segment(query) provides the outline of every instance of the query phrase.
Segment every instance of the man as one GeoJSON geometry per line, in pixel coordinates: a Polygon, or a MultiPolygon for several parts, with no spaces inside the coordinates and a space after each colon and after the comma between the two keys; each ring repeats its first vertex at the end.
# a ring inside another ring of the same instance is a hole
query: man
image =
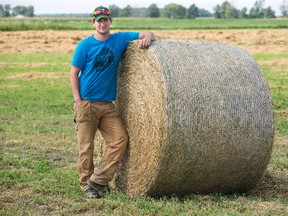
{"type": "Polygon", "coordinates": [[[155,38],[153,32],[122,32],[110,34],[110,27],[112,20],[109,9],[100,5],[94,11],[92,15],[92,23],[95,28],[95,34],[88,37],[79,42],[75,51],[70,72],[70,82],[74,100],[75,119],[79,146],[79,176],[80,186],[86,198],[99,198],[103,192],[108,188],[108,182],[112,180],[126,149],[128,138],[126,131],[121,121],[115,112],[115,107],[112,101],[116,100],[116,90],[118,66],[122,56],[131,41],[139,39],[139,48],[143,49],[149,47],[155,38]],[[107,144],[106,150],[101,160],[98,168],[94,171],[93,157],[94,145],[94,139],[98,128],[107,144]]]}

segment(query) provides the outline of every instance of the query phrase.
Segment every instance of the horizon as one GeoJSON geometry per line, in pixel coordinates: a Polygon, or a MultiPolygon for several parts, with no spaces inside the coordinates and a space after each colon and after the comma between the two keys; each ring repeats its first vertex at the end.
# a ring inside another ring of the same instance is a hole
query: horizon
{"type": "MultiPolygon", "coordinates": [[[[190,0],[159,0],[155,3],[156,0],[148,0],[144,3],[136,2],[133,0],[124,0],[120,2],[112,0],[107,3],[107,1],[101,0],[97,1],[97,5],[96,5],[94,0],[86,0],[84,5],[83,1],[77,0],[64,0],[60,1],[56,0],[2,0],[0,4],[9,4],[12,8],[19,5],[26,6],[33,6],[35,16],[43,14],[76,14],[91,13],[95,6],[99,5],[109,6],[113,4],[121,8],[123,8],[129,5],[133,8],[147,8],[152,4],[156,4],[158,8],[163,8],[167,5],[171,3],[179,4],[187,8],[194,4],[200,9],[204,9],[212,13],[214,12],[213,8],[218,4],[221,5],[225,0],[213,0],[211,3],[211,0],[195,0],[191,2],[190,0]]],[[[253,7],[256,1],[246,0],[233,0],[229,1],[236,9],[240,10],[245,7],[249,10],[253,7]]],[[[281,15],[280,9],[280,5],[284,4],[282,0],[264,0],[264,9],[270,6],[277,16],[281,15]]]]}

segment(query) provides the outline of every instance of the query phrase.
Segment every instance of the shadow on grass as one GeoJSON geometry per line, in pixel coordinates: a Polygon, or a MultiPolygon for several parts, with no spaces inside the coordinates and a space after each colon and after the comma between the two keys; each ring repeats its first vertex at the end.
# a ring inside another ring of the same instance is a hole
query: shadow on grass
{"type": "Polygon", "coordinates": [[[276,171],[266,171],[266,172],[262,179],[255,188],[247,193],[247,195],[251,195],[261,197],[266,199],[268,198],[275,199],[275,198],[286,200],[288,203],[288,174],[284,172],[276,171]]]}

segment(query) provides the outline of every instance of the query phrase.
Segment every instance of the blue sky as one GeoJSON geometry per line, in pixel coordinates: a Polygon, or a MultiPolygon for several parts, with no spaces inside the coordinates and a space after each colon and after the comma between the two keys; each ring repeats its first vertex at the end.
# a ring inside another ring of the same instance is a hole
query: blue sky
{"type": "MultiPolygon", "coordinates": [[[[30,5],[34,6],[34,14],[51,13],[90,13],[95,7],[99,5],[108,6],[114,4],[122,8],[128,5],[132,7],[147,7],[153,3],[156,4],[160,8],[161,8],[170,3],[175,3],[183,5],[184,7],[188,7],[194,3],[200,8],[203,8],[213,13],[213,7],[224,2],[224,0],[147,0],[143,1],[127,0],[109,0],[111,1],[105,0],[0,0],[1,4],[9,4],[13,7],[17,5],[21,5],[26,6],[30,5]]],[[[242,9],[243,7],[252,8],[256,0],[232,0],[231,3],[238,9],[242,9]]],[[[279,7],[283,4],[283,0],[265,0],[264,8],[270,6],[276,13],[276,15],[280,15],[279,7]]]]}

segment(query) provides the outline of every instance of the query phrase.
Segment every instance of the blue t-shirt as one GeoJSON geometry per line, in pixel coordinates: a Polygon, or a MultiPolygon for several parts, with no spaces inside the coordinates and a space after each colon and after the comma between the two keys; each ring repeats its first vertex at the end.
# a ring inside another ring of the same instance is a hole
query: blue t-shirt
{"type": "Polygon", "coordinates": [[[139,32],[118,32],[120,33],[111,34],[109,38],[105,41],[100,41],[96,39],[92,36],[90,36],[80,41],[76,48],[72,61],[72,65],[79,67],[81,70],[79,77],[79,86],[80,96],[82,100],[87,100],[95,102],[98,101],[112,101],[116,99],[117,80],[117,76],[118,66],[122,56],[131,41],[139,38],[139,32]]]}

